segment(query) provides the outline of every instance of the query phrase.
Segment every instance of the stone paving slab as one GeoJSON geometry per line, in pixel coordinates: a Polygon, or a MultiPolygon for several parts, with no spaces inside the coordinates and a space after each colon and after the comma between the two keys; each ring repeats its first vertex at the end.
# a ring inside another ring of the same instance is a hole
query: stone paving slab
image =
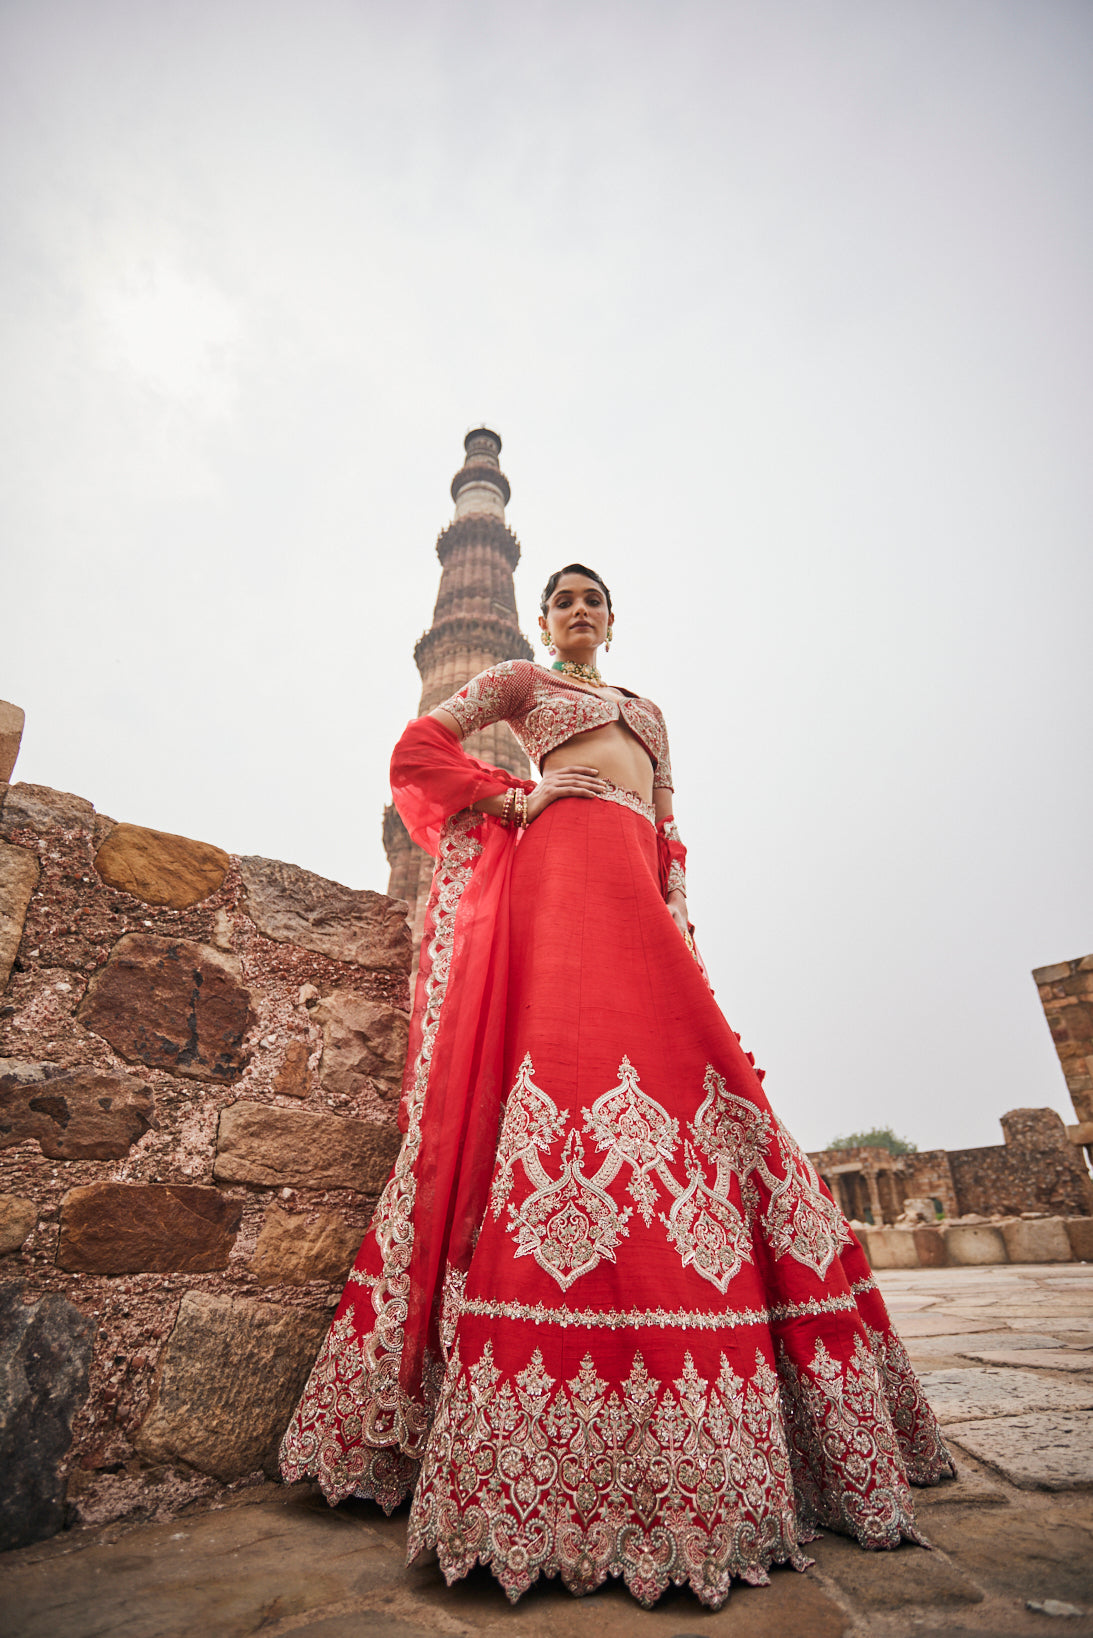
{"type": "Polygon", "coordinates": [[[1093,1488],[1093,1410],[1051,1410],[1028,1414],[962,1422],[949,1429],[951,1439],[1002,1473],[1004,1477],[1019,1488],[1058,1489],[1093,1488]]]}
{"type": "Polygon", "coordinates": [[[1086,1372],[1093,1374],[1093,1362],[1088,1353],[1063,1347],[1025,1349],[1019,1344],[1015,1347],[1011,1344],[1005,1347],[980,1350],[968,1348],[961,1350],[963,1356],[971,1360],[991,1365],[1041,1368],[1075,1373],[1086,1372]]]}
{"type": "Polygon", "coordinates": [[[1032,1411],[1093,1409],[1093,1382],[1086,1386],[1044,1377],[1022,1369],[987,1366],[970,1366],[965,1368],[923,1372],[920,1379],[927,1398],[940,1422],[947,1425],[997,1416],[1009,1417],[1032,1411]]]}

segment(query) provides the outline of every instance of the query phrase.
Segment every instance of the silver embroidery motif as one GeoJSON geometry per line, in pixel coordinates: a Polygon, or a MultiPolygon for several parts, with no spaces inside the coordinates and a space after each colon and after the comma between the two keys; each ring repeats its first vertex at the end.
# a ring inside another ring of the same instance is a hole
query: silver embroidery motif
{"type": "Polygon", "coordinates": [[[685,1268],[691,1268],[723,1295],[744,1264],[753,1262],[752,1233],[757,1218],[775,1258],[789,1257],[824,1277],[850,1233],[835,1205],[823,1195],[814,1168],[771,1113],[728,1091],[722,1078],[708,1065],[704,1083],[705,1097],[689,1129],[694,1140],[683,1143],[683,1181],[673,1169],[679,1144],[679,1124],[658,1101],[644,1091],[628,1056],[619,1064],[619,1083],[585,1110],[583,1127],[604,1159],[594,1175],[587,1172],[583,1142],[573,1127],[564,1139],[560,1175],[553,1177],[541,1159],[563,1135],[569,1117],[535,1081],[532,1060],[526,1053],[505,1107],[491,1196],[495,1220],[513,1190],[516,1166],[521,1165],[534,1189],[521,1206],[508,1206],[510,1230],[517,1236],[517,1256],[530,1255],[565,1289],[604,1260],[612,1261],[631,1212],[607,1192],[624,1166],[629,1172],[627,1191],[646,1226],[651,1226],[660,1197],[658,1183],[672,1203],[659,1217],[685,1268]],[[775,1156],[783,1175],[771,1168],[775,1156]],[[714,1168],[712,1183],[705,1163],[714,1168]]]}
{"type": "Polygon", "coordinates": [[[654,1308],[610,1309],[581,1309],[472,1297],[462,1298],[460,1314],[497,1319],[525,1320],[537,1325],[553,1325],[561,1328],[606,1329],[646,1328],[715,1331],[761,1325],[842,1312],[854,1312],[857,1305],[851,1296],[846,1294],[824,1299],[811,1298],[801,1303],[786,1303],[751,1309],[720,1308],[714,1311],[654,1308]]]}

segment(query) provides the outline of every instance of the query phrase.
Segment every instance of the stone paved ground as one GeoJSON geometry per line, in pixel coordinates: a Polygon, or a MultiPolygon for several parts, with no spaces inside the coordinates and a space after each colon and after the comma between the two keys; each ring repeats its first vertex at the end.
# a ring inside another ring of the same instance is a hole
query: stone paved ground
{"type": "Polygon", "coordinates": [[[550,1582],[536,1587],[513,1609],[485,1571],[449,1591],[432,1563],[404,1568],[405,1513],[388,1520],[366,1503],[329,1510],[309,1485],[286,1490],[269,1485],[233,1497],[227,1505],[167,1521],[78,1532],[0,1558],[0,1624],[11,1638],[250,1638],[581,1638],[921,1638],[968,1635],[1093,1634],[1093,1265],[1029,1265],[888,1272],[879,1276],[890,1307],[955,1448],[961,1475],[955,1483],[918,1494],[919,1518],[936,1551],[906,1545],[895,1553],[867,1554],[836,1536],[815,1544],[816,1567],[803,1575],[777,1570],[768,1589],[737,1588],[722,1612],[706,1612],[689,1593],[670,1592],[652,1612],[642,1611],[616,1584],[578,1601],[550,1582]]]}

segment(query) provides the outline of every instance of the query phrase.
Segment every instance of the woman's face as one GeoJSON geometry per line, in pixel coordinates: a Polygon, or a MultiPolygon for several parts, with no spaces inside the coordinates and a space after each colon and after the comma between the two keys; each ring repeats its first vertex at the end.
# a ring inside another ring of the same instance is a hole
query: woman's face
{"type": "Polygon", "coordinates": [[[548,632],[555,647],[563,658],[575,654],[592,655],[605,638],[610,619],[607,600],[602,587],[595,581],[581,574],[569,573],[561,578],[549,600],[546,616],[540,616],[540,627],[548,632]]]}

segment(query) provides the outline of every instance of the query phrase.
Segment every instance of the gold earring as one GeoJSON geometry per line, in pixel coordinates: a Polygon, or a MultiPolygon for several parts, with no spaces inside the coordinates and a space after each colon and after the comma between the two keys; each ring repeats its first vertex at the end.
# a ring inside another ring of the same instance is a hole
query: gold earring
{"type": "Polygon", "coordinates": [[[605,646],[605,650],[609,652],[613,634],[613,625],[609,625],[606,631],[605,646]]]}
{"type": "Polygon", "coordinates": [[[540,629],[540,639],[544,647],[551,647],[552,640],[550,636],[549,631],[545,629],[540,629]]]}

